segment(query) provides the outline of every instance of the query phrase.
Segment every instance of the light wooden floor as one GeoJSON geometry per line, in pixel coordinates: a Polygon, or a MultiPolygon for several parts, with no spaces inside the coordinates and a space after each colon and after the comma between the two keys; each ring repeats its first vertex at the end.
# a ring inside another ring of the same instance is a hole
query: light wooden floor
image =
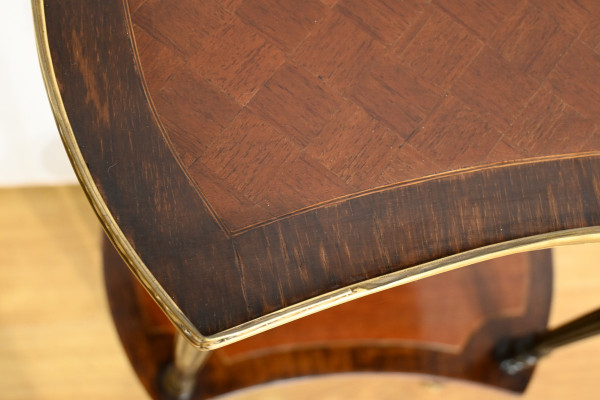
{"type": "MultiPolygon", "coordinates": [[[[80,190],[74,187],[12,189],[0,190],[0,399],[148,399],[128,364],[110,320],[104,295],[99,253],[100,229],[80,190]]],[[[235,400],[322,399],[509,399],[513,396],[475,386],[414,376],[393,375],[368,375],[320,379],[309,382],[300,380],[284,385],[272,385],[232,396],[235,400]]],[[[594,338],[553,354],[539,368],[524,399],[600,399],[600,338],[594,338]]],[[[600,306],[600,244],[556,248],[556,292],[552,315],[552,325],[600,306]]]]}

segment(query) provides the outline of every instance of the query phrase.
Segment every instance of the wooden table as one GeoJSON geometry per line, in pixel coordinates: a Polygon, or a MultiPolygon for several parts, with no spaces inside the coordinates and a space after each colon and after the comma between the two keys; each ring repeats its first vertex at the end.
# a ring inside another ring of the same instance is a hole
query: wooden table
{"type": "MultiPolygon", "coordinates": [[[[224,1],[48,2],[34,1],[41,61],[52,105],[74,167],[113,244],[176,328],[194,345],[203,350],[213,350],[342,303],[405,283],[496,257],[568,243],[598,240],[600,215],[598,204],[600,60],[597,22],[600,10],[596,2],[522,1],[490,2],[447,1],[224,1]]],[[[537,264],[550,264],[542,255],[522,256],[519,282],[533,282],[537,264]]],[[[549,301],[537,295],[539,319],[528,331],[540,330],[549,301]]],[[[482,298],[493,298],[493,289],[477,282],[482,298]]],[[[510,276],[503,267],[496,275],[510,276]]]]}

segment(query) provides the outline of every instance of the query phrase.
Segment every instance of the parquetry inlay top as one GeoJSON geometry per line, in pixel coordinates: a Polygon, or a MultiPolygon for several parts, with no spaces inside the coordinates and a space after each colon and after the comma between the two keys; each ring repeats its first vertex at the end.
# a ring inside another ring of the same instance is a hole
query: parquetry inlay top
{"type": "Polygon", "coordinates": [[[438,0],[429,1],[355,0],[264,0],[178,1],[139,0],[130,2],[136,40],[145,76],[155,106],[176,151],[222,222],[233,231],[344,195],[449,170],[487,163],[600,149],[600,2],[596,0],[579,1],[519,0],[496,1],[438,0]]]}

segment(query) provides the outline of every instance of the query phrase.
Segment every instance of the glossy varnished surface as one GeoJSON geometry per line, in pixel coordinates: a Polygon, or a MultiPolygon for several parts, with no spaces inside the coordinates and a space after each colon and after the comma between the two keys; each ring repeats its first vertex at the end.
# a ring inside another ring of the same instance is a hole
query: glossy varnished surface
{"type": "MultiPolygon", "coordinates": [[[[198,377],[198,389],[193,398],[203,399],[269,381],[344,372],[402,372],[428,374],[477,382],[517,392],[525,390],[532,371],[511,376],[502,372],[492,356],[494,347],[501,339],[545,331],[550,306],[552,282],[552,264],[550,250],[540,252],[512,255],[389,290],[307,317],[213,352],[198,377]]],[[[156,386],[157,377],[172,355],[173,328],[146,294],[141,290],[109,243],[104,248],[105,275],[110,306],[122,342],[137,374],[153,398],[163,398],[156,386]]]]}
{"type": "Polygon", "coordinates": [[[534,157],[599,150],[600,55],[595,48],[600,43],[594,31],[600,17],[600,7],[596,1],[456,1],[387,0],[365,1],[272,0],[268,1],[164,1],[146,0],[130,4],[136,41],[148,88],[166,132],[189,173],[225,225],[233,231],[343,195],[462,167],[534,157]]]}
{"type": "MultiPolygon", "coordinates": [[[[57,116],[71,127],[77,142],[68,144],[82,153],[82,160],[102,198],[95,207],[108,210],[124,235],[108,230],[114,240],[129,242],[166,293],[164,297],[175,303],[203,335],[211,335],[333,290],[444,257],[517,238],[600,225],[598,182],[600,159],[594,154],[478,168],[384,187],[310,208],[246,229],[233,231],[207,196],[213,187],[223,191],[222,201],[246,216],[249,209],[227,199],[231,192],[214,178],[200,187],[182,152],[170,147],[176,142],[172,127],[164,131],[155,115],[146,86],[152,73],[145,65],[143,75],[137,60],[126,5],[119,1],[91,2],[49,2],[44,6],[51,59],[65,114],[57,116]]],[[[597,102],[580,100],[596,92],[596,55],[582,33],[565,52],[582,52],[576,57],[561,57],[532,96],[549,101],[532,102],[517,94],[534,86],[535,77],[528,77],[511,88],[522,107],[538,107],[522,134],[541,135],[588,132],[580,150],[592,142],[594,130],[574,129],[570,121],[593,121],[597,102]]],[[[253,160],[263,162],[253,143],[226,130],[236,126],[256,139],[261,146],[276,146],[277,150],[269,160],[294,163],[300,159],[284,156],[304,137],[273,139],[286,121],[273,124],[264,116],[256,120],[257,109],[250,107],[236,111],[239,99],[213,111],[208,110],[227,92],[221,90],[204,99],[194,99],[199,87],[213,88],[214,83],[192,79],[182,86],[185,100],[181,107],[198,104],[201,115],[225,112],[238,116],[214,138],[231,144],[242,143],[253,160]]],[[[201,27],[235,16],[246,25],[258,15],[247,10],[254,2],[244,1],[233,14],[214,1],[193,3],[213,8],[213,14],[182,6],[165,7],[165,11],[181,18],[182,38],[170,40],[179,52],[193,54],[192,43],[186,35],[209,37],[201,27]]],[[[446,107],[446,113],[432,120],[449,121],[448,129],[439,132],[440,137],[487,130],[465,130],[452,115],[473,117],[477,107],[461,110],[466,97],[450,90],[449,95],[431,102],[431,116],[446,107]]],[[[487,44],[455,80],[472,75],[471,85],[500,84],[478,70],[500,59],[487,44]]],[[[315,20],[301,19],[298,24],[289,23],[290,34],[270,46],[280,52],[291,52],[296,35],[307,30],[302,25],[315,20]]],[[[315,77],[289,56],[272,77],[305,75],[307,82],[315,77]]],[[[566,14],[544,3],[539,6],[567,27],[574,15],[582,18],[576,29],[588,24],[589,11],[566,14]]],[[[516,115],[501,112],[493,114],[486,126],[495,129],[519,126],[516,115]]],[[[296,179],[287,179],[285,183],[301,189],[302,182],[323,182],[310,176],[308,165],[299,169],[296,179]]],[[[370,83],[394,81],[388,74],[407,66],[389,67],[367,69],[381,74],[370,83]]],[[[145,17],[147,22],[157,21],[142,12],[158,4],[150,0],[134,10],[134,19],[145,17]]],[[[233,173],[240,187],[251,188],[254,174],[233,173]]],[[[226,146],[212,155],[243,160],[226,146]]],[[[342,2],[332,11],[355,23],[354,11],[341,13],[342,2]]],[[[278,174],[265,172],[259,180],[267,185],[277,180],[278,174]]],[[[391,122],[367,113],[369,117],[389,131],[391,122]]],[[[167,39],[171,25],[165,22],[156,38],[167,39]]],[[[492,20],[498,25],[508,17],[491,9],[492,20]]],[[[487,105],[496,93],[492,91],[484,97],[465,86],[487,105]]],[[[423,76],[406,83],[408,91],[414,84],[427,85],[423,76]]],[[[580,141],[572,139],[559,147],[559,152],[574,151],[567,146],[580,141]]],[[[316,117],[304,120],[307,125],[329,122],[316,117]]],[[[329,109],[325,102],[314,109],[318,114],[329,109]]],[[[399,98],[383,105],[404,104],[410,103],[399,98]]],[[[182,74],[165,75],[165,85],[182,74]]],[[[404,149],[424,133],[416,131],[404,149]]],[[[232,164],[215,161],[215,166],[228,169],[232,164]]],[[[557,140],[535,141],[535,145],[561,142],[557,140]]],[[[287,92],[279,86],[270,87],[283,96],[287,92]]],[[[397,92],[399,88],[390,83],[381,86],[397,92]]],[[[298,197],[319,192],[302,189],[298,197]]],[[[172,112],[191,116],[195,113],[177,109],[172,112]]],[[[379,41],[387,34],[371,32],[379,41]]],[[[143,60],[140,35],[135,36],[143,60]]],[[[347,114],[348,121],[362,112],[347,114]]],[[[385,141],[375,140],[368,150],[385,141]]],[[[259,90],[247,104],[258,100],[259,90]]],[[[294,171],[280,166],[277,172],[294,171]]],[[[492,70],[504,74],[504,67],[492,70]]],[[[449,139],[451,144],[467,143],[449,139]]]]}

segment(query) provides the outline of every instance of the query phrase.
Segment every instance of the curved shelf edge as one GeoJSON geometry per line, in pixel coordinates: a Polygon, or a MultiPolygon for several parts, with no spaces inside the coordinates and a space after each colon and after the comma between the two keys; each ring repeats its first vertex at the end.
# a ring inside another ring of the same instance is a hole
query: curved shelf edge
{"type": "MultiPolygon", "coordinates": [[[[295,302],[294,297],[297,293],[290,294],[289,298],[281,299],[281,307],[278,303],[274,306],[267,301],[253,309],[253,314],[262,316],[251,318],[246,318],[249,322],[237,323],[250,308],[243,285],[244,276],[239,259],[240,243],[249,238],[244,235],[267,235],[263,229],[279,229],[274,223],[241,234],[234,239],[224,236],[210,242],[215,249],[207,250],[206,254],[196,255],[200,250],[196,248],[186,249],[187,253],[177,256],[182,259],[190,255],[194,256],[188,262],[193,267],[213,268],[207,272],[220,271],[225,278],[232,275],[231,283],[226,283],[232,295],[222,294],[208,309],[198,310],[196,304],[191,307],[174,292],[173,287],[181,278],[172,278],[153,265],[157,264],[162,268],[167,268],[159,262],[151,263],[141,257],[140,247],[150,248],[157,243],[151,241],[144,243],[131,232],[124,232],[123,214],[115,215],[115,209],[106,204],[107,188],[101,185],[110,178],[109,174],[112,164],[107,170],[103,165],[93,166],[97,171],[101,166],[105,171],[104,176],[99,178],[90,171],[89,160],[85,158],[64,105],[60,87],[54,68],[47,32],[44,0],[32,0],[39,56],[45,83],[54,114],[64,143],[76,173],[107,234],[136,277],[148,291],[178,329],[196,346],[204,350],[212,350],[330,307],[398,285],[492,258],[519,252],[541,249],[559,245],[596,241],[600,241],[600,225],[597,213],[588,215],[587,211],[595,205],[583,204],[572,213],[564,211],[563,220],[544,226],[545,233],[537,234],[529,234],[526,228],[522,237],[506,241],[506,235],[494,232],[482,243],[460,243],[438,250],[442,254],[438,260],[422,263],[428,259],[397,265],[398,255],[387,266],[387,271],[377,271],[373,269],[367,275],[378,275],[369,279],[363,279],[354,274],[352,279],[360,281],[348,285],[340,280],[329,285],[338,287],[332,291],[325,287],[326,293],[295,302]],[[204,322],[199,316],[204,310],[208,314],[218,315],[219,307],[230,302],[240,310],[238,315],[225,317],[218,323],[206,329],[193,321],[204,322]],[[222,267],[209,264],[212,257],[224,251],[228,251],[230,264],[222,267]],[[275,308],[275,311],[265,312],[259,306],[275,308]],[[575,226],[575,229],[565,229],[564,226],[575,226]],[[213,332],[204,336],[200,331],[213,332]],[[396,271],[389,272],[394,268],[400,268],[396,271]],[[286,301],[294,304],[285,305],[286,301]],[[227,329],[219,329],[223,325],[227,329]],[[452,250],[453,255],[447,254],[452,250]]],[[[215,232],[219,232],[218,225],[205,217],[203,213],[210,215],[199,198],[189,202],[197,208],[192,208],[195,219],[188,220],[186,226],[202,227],[194,238],[187,238],[190,243],[203,243],[215,232]]],[[[160,149],[160,154],[167,162],[159,167],[164,172],[174,171],[180,173],[172,191],[180,189],[191,198],[194,193],[191,185],[185,186],[183,175],[178,169],[178,165],[164,143],[160,142],[164,149],[160,149]]],[[[336,205],[327,205],[322,209],[312,210],[308,213],[295,215],[294,218],[319,220],[319,215],[309,215],[310,212],[323,210],[331,214],[324,216],[323,221],[343,214],[344,210],[333,209],[336,205]]],[[[597,188],[591,184],[593,177],[586,176],[581,182],[588,195],[597,199],[597,188]]],[[[202,300],[211,299],[222,290],[208,282],[205,286],[202,300]]],[[[183,204],[180,208],[153,221],[158,224],[168,221],[170,216],[187,216],[179,211],[189,204],[183,204]]],[[[380,200],[388,208],[384,211],[397,210],[398,197],[380,200]]],[[[159,130],[151,131],[157,127],[145,127],[148,132],[149,140],[163,140],[159,130]]],[[[537,177],[533,174],[519,181],[523,188],[537,177]]],[[[349,207],[363,205],[360,198],[348,199],[349,207]]],[[[162,237],[158,234],[154,240],[173,238],[172,231],[164,231],[162,237]]],[[[132,72],[132,67],[122,76],[130,77],[132,82],[140,78],[132,72]]],[[[583,162],[569,164],[573,171],[578,171],[585,166],[583,162]]],[[[455,179],[444,181],[444,185],[451,186],[462,181],[460,176],[455,179]]],[[[352,225],[353,221],[350,217],[338,226],[344,228],[352,225]]],[[[125,57],[131,49],[127,43],[120,47],[125,57]]],[[[191,271],[203,278],[210,276],[206,271],[191,271]]],[[[115,33],[111,40],[120,43],[124,38],[115,33]]],[[[486,183],[486,174],[476,177],[476,182],[486,183]]],[[[135,90],[142,91],[141,87],[125,87],[120,91],[135,90]]],[[[598,152],[579,159],[583,160],[597,158],[598,152]]],[[[402,226],[391,223],[385,229],[398,229],[402,226]]],[[[531,200],[529,206],[532,210],[541,204],[531,200]]],[[[136,199],[135,194],[129,193],[130,197],[124,200],[132,202],[136,199]]],[[[320,265],[315,268],[315,276],[323,273],[320,265]]],[[[266,275],[272,271],[274,265],[265,266],[266,275]]],[[[171,194],[169,188],[162,188],[160,194],[171,194]]],[[[93,66],[89,66],[92,82],[95,77],[93,66]]],[[[379,259],[390,254],[374,254],[373,257],[379,259]]],[[[286,218],[281,222],[288,225],[293,218],[286,218]]],[[[252,249],[245,248],[246,254],[255,255],[252,249]]],[[[570,196],[566,196],[562,201],[569,205],[570,196]]],[[[98,124],[95,128],[99,131],[106,127],[98,124]]],[[[99,115],[96,120],[102,122],[105,116],[99,115]]],[[[95,37],[98,42],[111,39],[95,37]]],[[[118,92],[112,93],[101,93],[107,96],[122,93],[118,92]]],[[[447,236],[451,237],[453,232],[448,228],[447,236]]],[[[95,15],[93,11],[85,10],[88,15],[95,15]]],[[[505,172],[509,179],[513,170],[505,172]]],[[[378,229],[377,222],[368,221],[378,229]]],[[[183,281],[188,289],[192,283],[183,281]]],[[[511,182],[507,181],[502,189],[506,188],[511,182]]],[[[280,300],[275,294],[271,299],[280,300]]],[[[131,154],[124,154],[123,159],[127,158],[131,154]]],[[[71,95],[71,103],[76,96],[71,95]]],[[[562,182],[570,178],[562,177],[562,182]]],[[[445,192],[440,189],[440,196],[445,192]]],[[[322,238],[315,238],[317,243],[322,238]]],[[[502,168],[511,169],[509,165],[502,168]]],[[[462,226],[458,229],[469,229],[462,226]]],[[[113,137],[105,139],[109,142],[113,137]]],[[[100,100],[94,100],[104,105],[100,100]]],[[[560,165],[554,165],[558,170],[560,165]]],[[[134,175],[130,180],[136,180],[134,175]]],[[[104,7],[98,3],[97,7],[104,7]]]]}
{"type": "Polygon", "coordinates": [[[244,339],[334,306],[341,304],[394,287],[398,286],[487,260],[512,254],[545,249],[558,246],[600,242],[600,227],[589,227],[555,232],[503,242],[468,251],[426,263],[354,284],[308,300],[229,329],[219,334],[206,337],[199,343],[194,342],[198,347],[204,350],[213,350],[244,339]]]}

